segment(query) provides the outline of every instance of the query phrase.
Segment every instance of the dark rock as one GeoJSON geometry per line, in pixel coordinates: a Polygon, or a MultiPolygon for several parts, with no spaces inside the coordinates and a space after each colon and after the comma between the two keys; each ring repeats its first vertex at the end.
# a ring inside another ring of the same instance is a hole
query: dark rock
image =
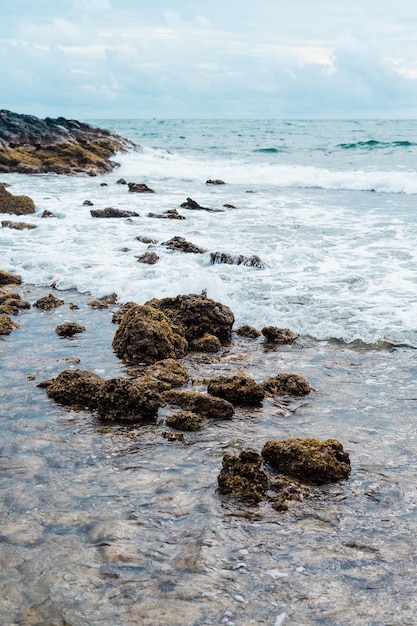
{"type": "Polygon", "coordinates": [[[164,430],[161,434],[162,437],[168,441],[180,441],[184,443],[187,441],[185,433],[176,433],[165,431],[164,430]]]}
{"type": "Polygon", "coordinates": [[[188,294],[190,295],[180,295],[174,298],[154,299],[145,303],[160,310],[172,321],[170,322],[179,328],[189,343],[207,333],[216,336],[223,345],[229,343],[231,339],[231,333],[234,320],[234,315],[230,308],[202,295],[188,294]]]}
{"type": "Polygon", "coordinates": [[[79,310],[80,308],[77,304],[73,303],[69,303],[69,306],[70,310],[79,310]]]}
{"type": "Polygon", "coordinates": [[[186,410],[200,415],[205,418],[224,419],[231,419],[234,413],[234,409],[233,405],[224,399],[197,392],[170,390],[163,393],[163,396],[166,402],[180,407],[186,410]]]}
{"type": "Polygon", "coordinates": [[[37,226],[32,224],[21,222],[15,222],[7,220],[5,220],[1,222],[2,227],[5,227],[17,230],[32,230],[37,228],[37,226]]]}
{"type": "Polygon", "coordinates": [[[137,236],[136,239],[141,242],[147,244],[156,244],[157,242],[158,241],[154,239],[146,236],[137,236]]]}
{"type": "Polygon", "coordinates": [[[131,308],[138,305],[134,302],[128,302],[124,304],[118,310],[113,313],[112,319],[112,323],[114,323],[119,324],[121,321],[126,312],[131,308]]]}
{"type": "Polygon", "coordinates": [[[109,307],[109,303],[104,300],[94,300],[87,303],[92,309],[101,310],[108,309],[109,307]]]}
{"type": "Polygon", "coordinates": [[[185,431],[195,431],[201,429],[204,422],[204,419],[199,415],[190,411],[180,411],[182,412],[177,412],[166,417],[165,424],[170,427],[178,430],[185,431]]]}
{"type": "Polygon", "coordinates": [[[137,217],[140,215],[133,211],[122,210],[111,208],[113,207],[109,207],[102,210],[91,210],[90,212],[92,217],[101,218],[118,218],[133,217],[137,217]]]}
{"type": "Polygon", "coordinates": [[[182,356],[186,353],[188,348],[186,340],[173,331],[168,319],[164,313],[150,306],[135,305],[129,307],[124,315],[116,332],[112,343],[114,350],[118,357],[130,363],[152,363],[168,358],[174,358],[182,356]]]}
{"type": "Polygon", "coordinates": [[[265,392],[262,386],[254,381],[253,379],[242,372],[238,372],[238,374],[232,377],[222,376],[212,378],[209,383],[207,390],[209,394],[223,398],[235,405],[257,406],[261,404],[265,396],[265,392]]]}
{"type": "Polygon", "coordinates": [[[56,327],[55,331],[59,336],[64,337],[71,337],[76,334],[84,332],[86,329],[86,327],[80,324],[73,322],[66,322],[61,324],[56,327]]]}
{"type": "Polygon", "coordinates": [[[223,212],[222,209],[216,209],[204,207],[198,204],[197,202],[190,198],[187,198],[187,200],[179,206],[191,210],[202,210],[212,212],[223,212]]]}
{"type": "Polygon", "coordinates": [[[163,219],[185,220],[186,218],[180,214],[179,213],[176,209],[170,209],[161,214],[152,213],[148,213],[148,217],[152,218],[163,219]]]}
{"type": "Polygon", "coordinates": [[[154,252],[147,252],[139,256],[136,256],[138,262],[143,263],[150,265],[154,264],[158,261],[160,257],[154,252]]]}
{"type": "Polygon", "coordinates": [[[223,180],[219,179],[213,179],[215,180],[210,179],[206,181],[206,184],[211,185],[224,185],[225,183],[223,180]]]}
{"type": "Polygon", "coordinates": [[[236,206],[232,204],[226,203],[222,206],[225,208],[236,209],[236,206]]]}
{"type": "MultiPolygon", "coordinates": [[[[0,213],[5,213],[17,215],[27,215],[35,212],[35,205],[32,199],[26,195],[15,196],[6,190],[4,184],[0,183],[0,213]]],[[[1,156],[2,149],[1,138],[1,130],[0,133],[0,171],[2,171],[1,156]]],[[[1,110],[0,112],[0,129],[1,127],[1,110]]]]}
{"type": "Polygon", "coordinates": [[[101,184],[100,182],[100,186],[105,187],[103,186],[108,186],[108,184],[106,182],[102,182],[101,184]]]}
{"type": "Polygon", "coordinates": [[[22,280],[20,275],[15,274],[2,270],[0,270],[0,286],[10,284],[21,284],[22,280]]]}
{"type": "Polygon", "coordinates": [[[117,152],[126,152],[137,147],[133,143],[104,129],[96,128],[86,124],[60,117],[56,119],[46,118],[42,120],[34,116],[17,114],[6,110],[0,110],[0,172],[40,173],[53,172],[60,174],[71,174],[84,173],[95,175],[110,172],[118,164],[110,159],[117,152]]]}
{"type": "Polygon", "coordinates": [[[111,305],[116,304],[118,300],[118,297],[117,293],[114,292],[100,298],[100,301],[105,302],[111,305]]]}
{"type": "Polygon", "coordinates": [[[268,395],[286,395],[301,396],[306,395],[312,391],[311,385],[303,378],[295,374],[287,373],[281,373],[268,379],[262,383],[262,386],[268,395]]]}
{"type": "Polygon", "coordinates": [[[84,206],[93,206],[94,204],[93,202],[89,200],[85,200],[83,203],[84,206]]]}
{"type": "Polygon", "coordinates": [[[76,369],[75,370],[69,369],[62,372],[54,379],[47,381],[38,386],[46,387],[46,394],[55,401],[65,406],[73,406],[81,408],[88,408],[92,409],[97,408],[98,400],[98,396],[104,386],[105,382],[103,378],[93,372],[76,369]]]}
{"type": "Polygon", "coordinates": [[[210,353],[214,353],[218,352],[221,348],[221,343],[219,339],[215,336],[209,333],[204,333],[204,335],[193,340],[189,344],[189,349],[193,351],[197,351],[210,353]]]}
{"type": "Polygon", "coordinates": [[[190,376],[186,368],[181,365],[176,359],[170,358],[155,362],[146,368],[146,376],[153,377],[166,383],[171,387],[179,387],[185,384],[189,380],[190,376]]]}
{"type": "Polygon", "coordinates": [[[341,443],[333,438],[322,442],[312,438],[302,439],[297,438],[280,441],[267,441],[263,447],[262,454],[265,461],[274,469],[281,474],[299,479],[309,483],[322,484],[348,478],[351,470],[349,455],[344,451],[341,443]]]}
{"type": "Polygon", "coordinates": [[[41,218],[52,218],[56,217],[53,212],[52,212],[48,210],[44,210],[41,216],[41,218]]]}
{"type": "Polygon", "coordinates": [[[256,255],[249,256],[241,255],[236,255],[234,256],[227,253],[216,252],[212,252],[210,255],[210,262],[213,264],[224,264],[239,265],[243,265],[251,267],[256,267],[262,269],[265,267],[263,261],[256,255]]]}
{"type": "Polygon", "coordinates": [[[158,409],[163,403],[157,384],[151,379],[146,378],[134,380],[118,378],[105,381],[98,395],[97,411],[102,419],[133,422],[152,419],[157,415],[158,409]]]}
{"type": "Polygon", "coordinates": [[[238,457],[227,454],[223,456],[222,468],[218,477],[218,489],[219,493],[233,497],[239,500],[253,505],[259,503],[263,498],[266,493],[268,486],[268,475],[261,469],[262,461],[262,457],[258,453],[247,450],[241,452],[238,457]]]}
{"type": "Polygon", "coordinates": [[[161,244],[171,250],[179,251],[187,253],[195,253],[202,254],[206,252],[206,250],[201,248],[190,242],[186,241],[183,237],[176,236],[171,239],[161,244]]]}
{"type": "Polygon", "coordinates": [[[126,185],[127,183],[125,179],[123,178],[116,180],[116,184],[126,185]]]}
{"type": "Polygon", "coordinates": [[[53,294],[49,294],[41,298],[36,301],[33,306],[41,310],[45,311],[49,311],[54,309],[64,304],[64,300],[57,299],[53,294]]]}
{"type": "Polygon", "coordinates": [[[261,332],[259,331],[255,328],[249,325],[243,325],[236,330],[236,333],[240,336],[255,339],[261,336],[261,332]]]}
{"type": "Polygon", "coordinates": [[[128,183],[129,192],[144,193],[155,193],[155,191],[147,186],[146,184],[142,183],[128,183]]]}
{"type": "Polygon", "coordinates": [[[273,326],[265,326],[261,331],[265,338],[267,342],[279,344],[288,344],[293,342],[299,336],[287,328],[280,328],[273,326]]]}
{"type": "Polygon", "coordinates": [[[20,328],[20,325],[14,322],[8,315],[4,314],[0,314],[0,335],[8,335],[14,330],[20,328]]]}
{"type": "Polygon", "coordinates": [[[30,303],[26,301],[22,300],[21,296],[17,293],[5,293],[0,296],[0,312],[9,315],[18,315],[19,311],[26,309],[30,309],[30,303]]]}

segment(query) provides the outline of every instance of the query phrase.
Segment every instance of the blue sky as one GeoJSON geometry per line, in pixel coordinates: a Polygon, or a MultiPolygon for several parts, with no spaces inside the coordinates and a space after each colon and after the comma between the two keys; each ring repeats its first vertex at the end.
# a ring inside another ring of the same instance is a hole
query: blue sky
{"type": "Polygon", "coordinates": [[[80,118],[283,118],[417,117],[417,3],[413,0],[389,2],[374,0],[258,0],[253,2],[238,0],[95,0],[1,0],[0,42],[1,89],[0,108],[42,116],[60,116],[80,118]]]}

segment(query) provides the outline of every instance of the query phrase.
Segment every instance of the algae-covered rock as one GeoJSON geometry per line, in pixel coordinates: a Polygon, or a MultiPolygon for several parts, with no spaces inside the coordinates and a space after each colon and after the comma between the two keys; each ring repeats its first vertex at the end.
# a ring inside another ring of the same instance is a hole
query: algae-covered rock
{"type": "Polygon", "coordinates": [[[147,186],[145,183],[140,183],[130,182],[132,183],[128,183],[129,192],[142,193],[155,193],[155,191],[147,186]]]}
{"type": "Polygon", "coordinates": [[[262,500],[268,487],[268,475],[261,469],[262,461],[262,457],[258,453],[247,450],[243,450],[238,457],[227,454],[223,456],[222,468],[218,477],[218,489],[219,493],[233,497],[249,504],[257,504],[262,500]]]}
{"type": "Polygon", "coordinates": [[[55,328],[55,332],[62,337],[71,337],[76,334],[84,332],[86,329],[86,327],[82,325],[75,322],[66,322],[59,325],[55,328]]]}
{"type": "Polygon", "coordinates": [[[126,303],[125,303],[117,310],[113,313],[112,319],[112,323],[119,324],[123,318],[126,312],[131,308],[139,305],[136,303],[131,301],[126,303]]]}
{"type": "Polygon", "coordinates": [[[2,270],[0,270],[0,286],[6,285],[9,284],[21,284],[22,280],[20,275],[14,274],[13,273],[2,270]]]}
{"type": "Polygon", "coordinates": [[[145,253],[136,257],[138,262],[150,265],[156,264],[155,263],[159,260],[159,256],[154,252],[145,252],[145,253]]]}
{"type": "Polygon", "coordinates": [[[0,312],[9,315],[17,315],[22,310],[26,309],[30,309],[30,302],[25,301],[21,298],[20,294],[13,292],[7,293],[0,293],[0,312]]]}
{"type": "Polygon", "coordinates": [[[189,380],[190,376],[186,368],[181,365],[178,361],[172,358],[168,358],[157,362],[149,366],[146,370],[146,375],[162,381],[166,383],[171,387],[178,387],[184,385],[189,380]]]}
{"type": "Polygon", "coordinates": [[[176,236],[161,244],[168,249],[176,251],[180,251],[186,253],[202,254],[206,252],[206,250],[197,246],[191,242],[189,242],[182,237],[176,236]]]}
{"type": "Polygon", "coordinates": [[[240,254],[241,255],[232,255],[228,253],[220,252],[217,251],[210,253],[210,260],[211,264],[244,265],[250,267],[254,267],[264,269],[265,265],[258,255],[254,255],[248,256],[240,254]]]}
{"type": "Polygon", "coordinates": [[[260,337],[261,333],[260,331],[253,327],[249,325],[243,325],[236,330],[236,333],[240,336],[255,339],[259,337],[260,337]]]}
{"type": "MultiPolygon", "coordinates": [[[[18,215],[27,215],[35,212],[35,205],[32,199],[25,195],[16,196],[7,191],[2,183],[0,183],[0,213],[4,213],[18,215]]],[[[1,141],[0,143],[0,172],[1,170],[1,141]]],[[[0,112],[0,121],[1,119],[1,110],[0,112]]]]}
{"type": "Polygon", "coordinates": [[[136,422],[149,419],[153,419],[156,416],[158,409],[163,403],[157,383],[150,378],[134,379],[115,378],[106,381],[100,389],[98,396],[97,410],[100,417],[105,420],[113,421],[136,422]]]}
{"type": "Polygon", "coordinates": [[[185,220],[186,218],[180,214],[179,213],[176,209],[170,209],[162,213],[154,213],[152,212],[148,213],[147,217],[151,218],[162,219],[166,219],[185,220]]]}
{"type": "Polygon", "coordinates": [[[16,222],[8,220],[2,220],[1,224],[3,228],[8,228],[16,230],[33,230],[37,228],[37,225],[27,223],[23,222],[16,222]]]}
{"type": "Polygon", "coordinates": [[[119,218],[134,217],[138,217],[139,215],[138,213],[133,211],[116,209],[111,207],[106,208],[101,210],[100,209],[94,210],[90,210],[91,216],[97,218],[119,218]]]}
{"type": "Polygon", "coordinates": [[[268,395],[286,395],[301,396],[309,394],[312,390],[311,385],[303,378],[297,374],[287,373],[281,373],[271,377],[262,383],[263,388],[268,395]]]}
{"type": "Polygon", "coordinates": [[[286,344],[291,343],[299,336],[289,329],[285,328],[280,328],[273,326],[265,326],[261,331],[265,338],[267,342],[278,344],[286,344]]]}
{"type": "Polygon", "coordinates": [[[223,398],[235,405],[242,405],[255,406],[260,405],[265,396],[265,392],[261,384],[256,383],[251,377],[242,372],[240,372],[233,377],[221,376],[213,378],[209,382],[207,390],[209,394],[223,398]]]}
{"type": "Polygon", "coordinates": [[[154,299],[145,303],[160,310],[171,320],[175,326],[180,328],[185,337],[189,343],[207,333],[216,336],[223,345],[230,342],[234,316],[230,308],[220,303],[201,295],[188,294],[190,295],[180,295],[174,298],[154,299]]]}
{"type": "Polygon", "coordinates": [[[40,386],[45,387],[47,395],[55,401],[65,406],[70,406],[93,409],[97,407],[98,399],[99,394],[105,383],[104,379],[93,372],[76,369],[69,369],[61,372],[56,378],[41,384],[40,386]]]}
{"type": "Polygon", "coordinates": [[[20,325],[14,322],[8,315],[4,314],[0,314],[0,335],[8,335],[14,330],[20,328],[20,325]]]}
{"type": "Polygon", "coordinates": [[[166,417],[165,424],[170,427],[178,430],[185,431],[195,431],[201,429],[204,422],[204,420],[202,416],[190,411],[181,411],[170,415],[166,417]]]}
{"type": "Polygon", "coordinates": [[[130,363],[151,363],[169,358],[176,358],[184,355],[188,348],[186,340],[174,332],[168,320],[164,313],[150,306],[133,305],[129,308],[123,317],[113,339],[113,348],[118,357],[130,363]]]}
{"type": "Polygon", "coordinates": [[[179,406],[184,409],[201,415],[202,417],[220,419],[232,419],[234,412],[234,408],[232,404],[224,399],[197,392],[185,391],[172,390],[164,392],[163,396],[167,403],[179,406]]]}
{"type": "Polygon", "coordinates": [[[302,439],[297,438],[280,441],[267,441],[263,447],[261,454],[267,463],[280,474],[296,478],[308,482],[318,484],[337,481],[348,478],[351,470],[349,455],[345,452],[341,443],[334,439],[328,439],[322,442],[312,438],[302,439]]]}
{"type": "Polygon", "coordinates": [[[49,311],[54,309],[64,304],[64,300],[58,299],[53,294],[49,294],[41,298],[36,301],[33,306],[41,310],[45,311],[49,311]]]}
{"type": "Polygon", "coordinates": [[[210,353],[214,353],[218,352],[221,348],[221,342],[216,336],[209,333],[204,333],[204,335],[193,340],[189,344],[189,349],[193,351],[197,351],[210,353]]]}

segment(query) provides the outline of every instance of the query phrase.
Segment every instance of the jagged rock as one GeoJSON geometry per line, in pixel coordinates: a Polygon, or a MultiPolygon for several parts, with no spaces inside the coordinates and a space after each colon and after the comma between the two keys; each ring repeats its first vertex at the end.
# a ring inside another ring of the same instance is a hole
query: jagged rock
{"type": "Polygon", "coordinates": [[[83,203],[83,206],[93,206],[94,204],[93,202],[89,200],[85,200],[83,203]]]}
{"type": "Polygon", "coordinates": [[[180,411],[182,412],[177,412],[166,417],[165,424],[170,427],[178,430],[185,431],[195,431],[201,429],[204,422],[204,419],[199,415],[190,411],[180,411]]]}
{"type": "Polygon", "coordinates": [[[115,378],[106,381],[100,389],[98,396],[97,409],[98,413],[102,419],[122,421],[135,422],[154,418],[157,414],[158,409],[163,403],[157,382],[149,378],[144,378],[135,380],[120,378],[115,378]]]}
{"type": "Polygon", "coordinates": [[[1,223],[2,227],[5,227],[17,230],[29,230],[36,229],[37,225],[21,222],[15,222],[7,220],[3,220],[1,223]]]}
{"type": "Polygon", "coordinates": [[[13,273],[2,270],[0,270],[0,286],[10,284],[21,284],[22,280],[20,275],[14,274],[13,273]]]}
{"type": "Polygon", "coordinates": [[[88,408],[93,409],[97,408],[98,400],[98,396],[104,386],[105,382],[103,378],[93,372],[76,369],[70,369],[62,371],[55,379],[46,381],[38,386],[45,387],[47,395],[55,401],[65,406],[73,406],[81,408],[88,408]]]}
{"type": "Polygon", "coordinates": [[[256,406],[260,405],[265,396],[265,392],[262,386],[254,381],[251,377],[242,372],[237,372],[239,373],[232,377],[222,376],[216,377],[211,379],[208,385],[207,390],[209,394],[223,398],[235,405],[241,405],[256,406]]]}
{"type": "Polygon", "coordinates": [[[128,302],[124,304],[118,310],[113,313],[112,319],[112,323],[114,323],[119,324],[121,321],[126,312],[131,308],[138,305],[134,302],[128,302]]]}
{"type": "Polygon", "coordinates": [[[223,212],[222,209],[216,209],[204,207],[198,204],[197,202],[190,198],[186,198],[188,199],[183,203],[180,206],[189,210],[202,210],[212,212],[223,212]]]}
{"type": "Polygon", "coordinates": [[[64,300],[57,299],[53,294],[49,294],[41,298],[36,301],[33,306],[41,310],[48,311],[52,310],[64,304],[64,300]]]}
{"type": "Polygon", "coordinates": [[[232,419],[234,412],[234,408],[232,404],[224,399],[197,392],[172,390],[164,392],[163,396],[166,402],[180,407],[186,410],[200,415],[205,418],[226,419],[232,419]]]}
{"type": "MultiPolygon", "coordinates": [[[[25,195],[15,196],[6,190],[4,184],[0,182],[0,213],[5,213],[17,215],[27,215],[35,212],[35,205],[32,199],[25,195]]],[[[2,150],[1,137],[1,129],[0,131],[0,171],[4,171],[1,168],[1,154],[2,150]]],[[[0,112],[0,128],[1,126],[1,110],[0,112]]]]}
{"type": "Polygon", "coordinates": [[[215,336],[209,333],[204,333],[204,335],[193,340],[189,344],[189,349],[193,351],[197,351],[210,353],[214,353],[218,352],[221,348],[221,343],[219,339],[215,336]]]}
{"type": "Polygon", "coordinates": [[[112,345],[118,357],[130,363],[153,363],[162,359],[179,357],[184,355],[188,348],[187,341],[181,336],[173,331],[168,319],[162,312],[150,306],[143,306],[135,304],[126,311],[115,334],[112,345]]]}
{"type": "Polygon", "coordinates": [[[232,209],[236,209],[236,206],[232,204],[228,203],[224,203],[226,204],[223,204],[223,207],[232,209]]]}
{"type": "Polygon", "coordinates": [[[300,479],[309,483],[320,484],[337,481],[348,478],[351,470],[349,455],[344,451],[341,443],[334,439],[329,439],[322,442],[312,438],[302,439],[297,438],[280,441],[267,441],[262,450],[262,456],[267,463],[280,474],[300,479]]]}
{"type": "Polygon", "coordinates": [[[48,210],[44,210],[41,216],[41,218],[52,218],[56,217],[53,212],[52,212],[48,210]]]}
{"type": "Polygon", "coordinates": [[[146,375],[162,381],[166,383],[171,387],[178,387],[184,385],[189,380],[190,376],[186,368],[181,365],[176,359],[170,358],[155,362],[146,368],[146,375]]]}
{"type": "Polygon", "coordinates": [[[180,441],[186,443],[187,439],[185,433],[175,433],[167,431],[163,431],[161,434],[162,437],[168,441],[180,441]]]}
{"type": "Polygon", "coordinates": [[[129,192],[144,193],[155,193],[155,191],[147,186],[146,184],[142,183],[128,183],[129,192]]]}
{"type": "Polygon", "coordinates": [[[206,181],[206,184],[211,185],[224,185],[225,183],[223,180],[219,179],[213,179],[215,180],[210,179],[206,181]]]}
{"type": "Polygon", "coordinates": [[[34,116],[17,114],[6,110],[0,110],[0,172],[40,173],[53,172],[60,174],[71,174],[84,173],[95,175],[112,171],[118,164],[110,159],[117,152],[125,152],[136,148],[135,144],[106,130],[98,128],[73,120],[68,120],[62,117],[56,119],[46,118],[42,120],[34,116]]]}
{"type": "Polygon", "coordinates": [[[133,211],[122,210],[111,208],[113,207],[109,207],[102,210],[91,210],[90,213],[92,217],[101,218],[119,218],[134,217],[138,217],[139,214],[133,211]]]}
{"type": "Polygon", "coordinates": [[[236,330],[236,333],[240,336],[255,339],[261,336],[261,332],[259,331],[255,328],[249,325],[243,325],[236,330]]]}
{"type": "Polygon", "coordinates": [[[174,298],[153,299],[145,303],[162,311],[180,331],[185,337],[189,343],[207,333],[211,334],[217,337],[223,345],[229,343],[231,339],[231,333],[234,320],[234,315],[230,308],[220,303],[201,295],[190,294],[186,295],[180,295],[174,298]]]}
{"type": "Polygon", "coordinates": [[[211,264],[219,264],[242,265],[263,269],[265,267],[263,261],[256,255],[249,256],[241,255],[236,255],[234,256],[227,253],[216,252],[212,252],[210,255],[210,260],[211,264]]]}
{"type": "Polygon", "coordinates": [[[256,504],[260,502],[265,495],[268,488],[268,475],[261,469],[262,461],[262,457],[258,453],[248,450],[243,450],[238,457],[228,454],[224,455],[222,463],[222,468],[218,477],[218,489],[219,493],[233,497],[249,504],[256,504]]]}
{"type": "Polygon", "coordinates": [[[126,185],[127,183],[125,179],[123,178],[116,180],[116,184],[126,185]]]}
{"type": "Polygon", "coordinates": [[[160,257],[154,252],[147,252],[139,256],[136,256],[138,262],[150,265],[156,264],[160,257]]]}
{"type": "Polygon", "coordinates": [[[0,314],[0,335],[8,335],[14,330],[20,328],[20,325],[14,322],[8,315],[4,314],[0,314]]]}
{"type": "Polygon", "coordinates": [[[271,343],[282,344],[288,344],[293,342],[299,336],[289,329],[284,328],[280,328],[273,326],[265,326],[261,331],[265,338],[267,342],[271,343]]]}
{"type": "Polygon", "coordinates": [[[171,239],[161,244],[171,250],[179,251],[187,253],[195,253],[202,254],[206,252],[206,250],[201,248],[190,242],[186,241],[183,237],[176,236],[171,239]]]}
{"type": "Polygon", "coordinates": [[[103,186],[107,186],[109,185],[105,182],[101,182],[100,185],[100,186],[105,187],[103,186]]]}
{"type": "Polygon", "coordinates": [[[113,292],[100,298],[100,301],[105,302],[112,305],[117,303],[118,301],[118,297],[117,293],[113,292]]]}
{"type": "Polygon", "coordinates": [[[103,300],[94,300],[89,302],[86,304],[92,308],[92,309],[101,310],[107,309],[109,308],[109,304],[107,301],[103,300]]]}
{"type": "Polygon", "coordinates": [[[86,327],[80,324],[73,322],[66,322],[61,324],[56,327],[55,331],[59,336],[64,337],[71,337],[76,334],[84,332],[86,329],[86,327]]]}
{"type": "Polygon", "coordinates": [[[170,209],[161,214],[152,213],[148,213],[148,217],[152,218],[163,219],[168,219],[185,220],[186,218],[180,214],[179,213],[176,209],[170,209]]]}
{"type": "Polygon", "coordinates": [[[22,300],[21,296],[17,293],[5,293],[0,295],[0,313],[4,313],[8,315],[18,315],[19,311],[26,309],[30,309],[30,303],[26,301],[22,300]]]}
{"type": "Polygon", "coordinates": [[[262,386],[268,395],[288,395],[299,396],[306,395],[312,391],[312,387],[305,379],[298,375],[289,373],[281,373],[272,377],[271,377],[263,382],[262,386]]]}
{"type": "Polygon", "coordinates": [[[158,241],[154,239],[146,236],[137,236],[136,239],[141,242],[147,244],[156,244],[157,242],[158,241]]]}

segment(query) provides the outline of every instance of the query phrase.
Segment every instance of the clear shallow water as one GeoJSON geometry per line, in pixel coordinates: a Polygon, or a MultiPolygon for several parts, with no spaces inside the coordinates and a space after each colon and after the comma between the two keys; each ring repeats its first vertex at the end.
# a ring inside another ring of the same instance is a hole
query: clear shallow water
{"type": "Polygon", "coordinates": [[[206,290],[209,296],[231,305],[239,323],[276,324],[319,339],[340,338],[347,342],[358,340],[371,344],[384,340],[416,346],[416,272],[417,121],[303,121],[99,120],[94,121],[138,142],[144,150],[118,158],[122,166],[106,177],[76,179],[51,175],[38,176],[4,175],[13,193],[26,193],[34,198],[38,212],[25,220],[39,225],[37,230],[24,233],[2,228],[0,243],[3,268],[21,273],[26,282],[45,286],[54,281],[60,289],[74,288],[98,296],[116,290],[122,300],[143,301],[151,297],[206,290]],[[209,251],[204,255],[176,254],[158,245],[159,262],[151,267],[138,263],[135,257],[147,249],[134,237],[148,234],[160,243],[178,234],[209,251]],[[210,251],[261,256],[265,269],[210,264],[210,251]],[[130,220],[98,220],[90,217],[90,208],[82,205],[86,198],[94,202],[94,208],[112,207],[137,211],[141,217],[130,220]],[[157,192],[149,195],[128,193],[126,186],[115,184],[121,176],[129,182],[145,182],[157,192]],[[220,214],[178,209],[189,196],[204,206],[225,210],[220,214]],[[160,213],[175,207],[187,218],[184,221],[160,220],[147,217],[149,212],[160,213]],[[214,187],[206,184],[206,180],[220,178],[228,184],[214,187]],[[45,208],[56,214],[57,219],[39,219],[45,208]],[[224,204],[233,204],[236,209],[224,208],[224,204]]]}

